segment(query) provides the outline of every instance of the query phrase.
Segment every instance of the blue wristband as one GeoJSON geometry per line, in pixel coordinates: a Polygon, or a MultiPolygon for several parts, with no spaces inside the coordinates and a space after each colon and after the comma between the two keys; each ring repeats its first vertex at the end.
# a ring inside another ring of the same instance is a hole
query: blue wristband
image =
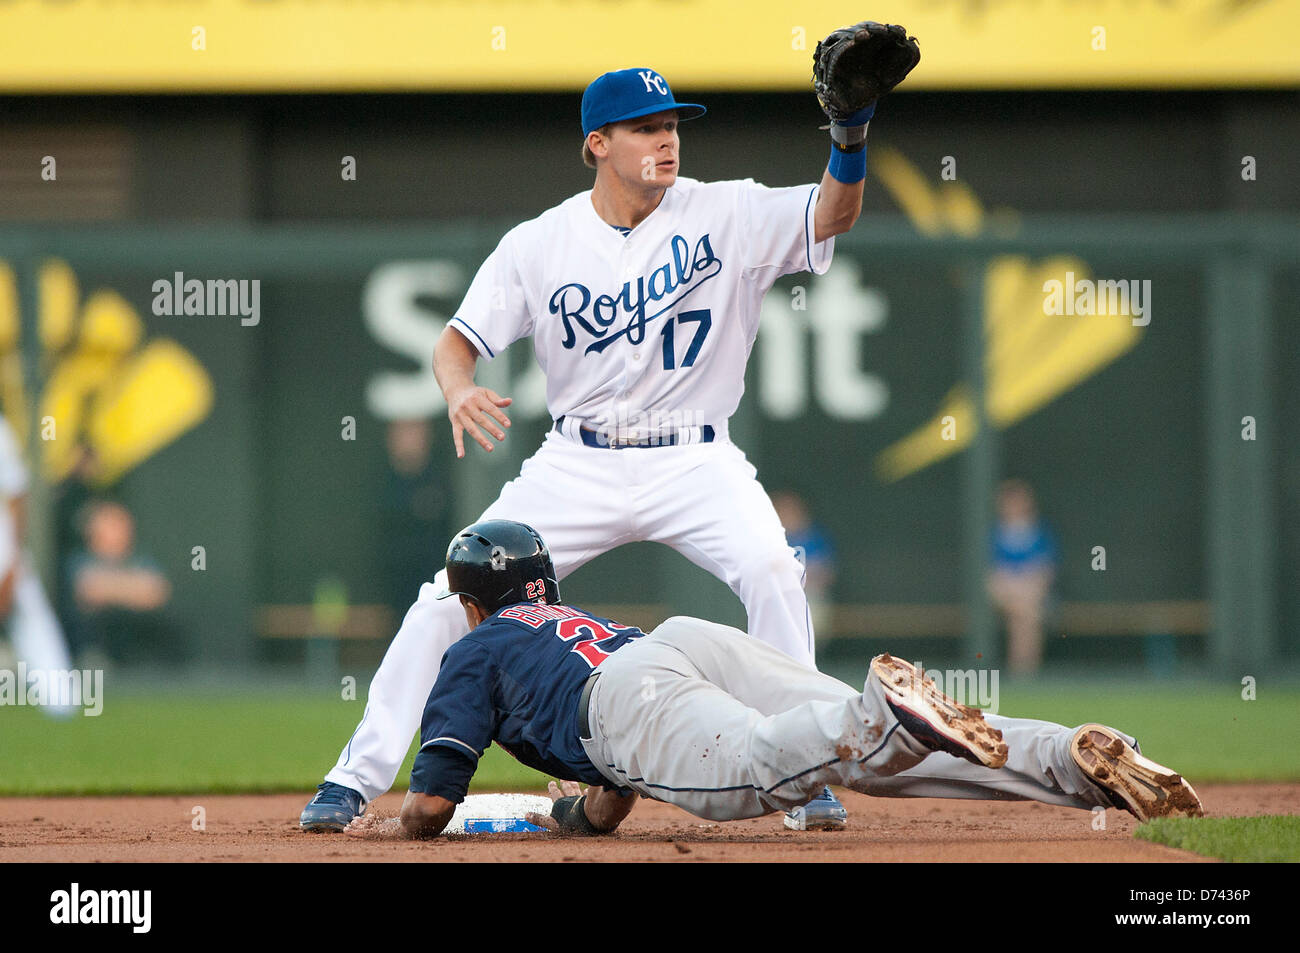
{"type": "Polygon", "coordinates": [[[847,126],[863,125],[873,118],[876,105],[875,100],[865,107],[842,120],[837,123],[838,125],[847,126]]]}
{"type": "Polygon", "coordinates": [[[832,177],[845,184],[855,184],[864,180],[866,176],[866,148],[856,152],[848,153],[842,151],[832,144],[828,170],[832,177]]]}

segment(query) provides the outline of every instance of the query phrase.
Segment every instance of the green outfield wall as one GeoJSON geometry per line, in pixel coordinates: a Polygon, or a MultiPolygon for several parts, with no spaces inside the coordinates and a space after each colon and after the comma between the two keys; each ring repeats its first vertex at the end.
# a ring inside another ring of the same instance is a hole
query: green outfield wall
{"type": "MultiPolygon", "coordinates": [[[[1300,398],[1300,331],[1293,295],[1300,273],[1300,228],[1293,220],[1218,216],[1026,218],[1015,223],[981,222],[974,235],[923,234],[902,218],[873,219],[840,238],[829,274],[784,277],[769,295],[732,432],[769,488],[799,492],[836,547],[831,635],[924,636],[928,625],[964,652],[997,658],[999,640],[981,588],[994,487],[1004,475],[1030,480],[1062,549],[1057,597],[1073,627],[1096,635],[1186,637],[1207,665],[1255,667],[1300,656],[1300,398]],[[1098,288],[1091,315],[1044,313],[1050,282],[1068,280],[1072,307],[1088,281],[1098,288]]],[[[541,376],[524,341],[481,370],[480,380],[515,398],[514,427],[502,452],[456,462],[429,356],[476,268],[510,222],[429,226],[9,227],[0,230],[0,257],[11,274],[5,413],[25,421],[33,459],[65,459],[69,440],[95,444],[122,471],[92,490],[119,496],[137,513],[141,543],[174,581],[174,611],[199,663],[254,662],[278,651],[266,636],[266,607],[312,607],[327,630],[330,604],[396,606],[392,569],[402,513],[391,506],[385,428],[397,418],[432,419],[437,512],[426,525],[455,528],[475,516],[539,443],[549,424],[541,376]],[[159,314],[157,281],[170,282],[183,279],[259,281],[257,316],[159,314]]],[[[700,571],[660,547],[636,547],[601,558],[568,582],[566,597],[650,613],[687,610],[743,624],[739,603],[700,571]]],[[[60,473],[34,495],[35,544],[44,572],[57,584],[61,560],[53,536],[60,473]]],[[[442,554],[403,537],[403,550],[431,576],[442,554]]]]}

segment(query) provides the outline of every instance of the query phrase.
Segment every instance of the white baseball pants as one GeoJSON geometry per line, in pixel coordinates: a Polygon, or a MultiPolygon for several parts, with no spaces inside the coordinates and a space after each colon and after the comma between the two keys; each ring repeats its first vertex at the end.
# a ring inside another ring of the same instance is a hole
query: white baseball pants
{"type": "Polygon", "coordinates": [[[995,770],[926,749],[903,729],[889,708],[878,680],[869,676],[862,692],[799,664],[733,628],[684,616],[666,620],[650,635],[622,648],[602,664],[587,713],[593,737],[582,741],[590,759],[611,782],[716,821],[759,816],[804,804],[826,784],[839,784],[868,795],[1033,800],[1085,809],[1110,803],[1074,763],[1068,750],[1074,729],[1042,721],[986,716],[1008,744],[1008,764],[995,770]]]}
{"type": "MultiPolygon", "coordinates": [[[[793,661],[792,669],[811,670],[814,663],[813,632],[803,587],[803,568],[789,545],[772,505],[744,454],[725,438],[725,428],[714,443],[619,449],[591,448],[552,431],[480,519],[513,519],[533,526],[547,543],[559,580],[607,550],[634,541],[656,541],[670,546],[729,585],[746,607],[749,633],[793,661]]],[[[458,599],[435,600],[446,579],[441,570],[433,583],[423,584],[371,683],[364,716],[326,779],[356,790],[368,801],[389,790],[408,750],[445,651],[468,631],[458,599]]]]}
{"type": "MultiPolygon", "coordinates": [[[[27,553],[23,552],[16,576],[9,630],[16,658],[25,662],[30,671],[64,672],[71,668],[71,660],[63,631],[27,553]]],[[[48,715],[63,716],[71,714],[73,709],[66,706],[50,704],[42,709],[48,715]]]]}

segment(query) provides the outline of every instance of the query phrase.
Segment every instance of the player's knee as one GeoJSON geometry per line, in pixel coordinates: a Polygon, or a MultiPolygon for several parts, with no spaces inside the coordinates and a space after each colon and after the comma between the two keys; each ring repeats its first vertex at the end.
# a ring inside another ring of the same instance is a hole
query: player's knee
{"type": "Polygon", "coordinates": [[[747,764],[750,783],[767,811],[786,810],[807,802],[808,798],[800,777],[790,777],[791,755],[784,745],[776,743],[760,724],[750,740],[747,764]]]}
{"type": "Polygon", "coordinates": [[[775,549],[759,550],[743,560],[738,569],[735,588],[743,597],[749,592],[760,593],[764,591],[785,591],[791,589],[802,589],[806,569],[793,549],[786,547],[775,549]]]}

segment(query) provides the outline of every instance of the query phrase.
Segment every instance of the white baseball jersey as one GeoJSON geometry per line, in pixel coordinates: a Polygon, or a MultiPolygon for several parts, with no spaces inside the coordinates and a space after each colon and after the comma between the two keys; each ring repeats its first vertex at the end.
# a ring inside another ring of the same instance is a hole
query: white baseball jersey
{"type": "Polygon", "coordinates": [[[824,274],[832,259],[834,239],[814,243],[814,212],[819,186],[768,188],[749,179],[706,183],[679,176],[653,212],[626,236],[598,216],[588,189],[509,231],[479,269],[452,323],[489,360],[519,338],[532,335],[537,358],[547,377],[547,406],[554,420],[564,416],[604,426],[650,408],[667,420],[677,416],[685,425],[722,425],[736,409],[743,391],[744,368],[757,333],[762,298],[781,275],[804,271],[824,274]]]}

